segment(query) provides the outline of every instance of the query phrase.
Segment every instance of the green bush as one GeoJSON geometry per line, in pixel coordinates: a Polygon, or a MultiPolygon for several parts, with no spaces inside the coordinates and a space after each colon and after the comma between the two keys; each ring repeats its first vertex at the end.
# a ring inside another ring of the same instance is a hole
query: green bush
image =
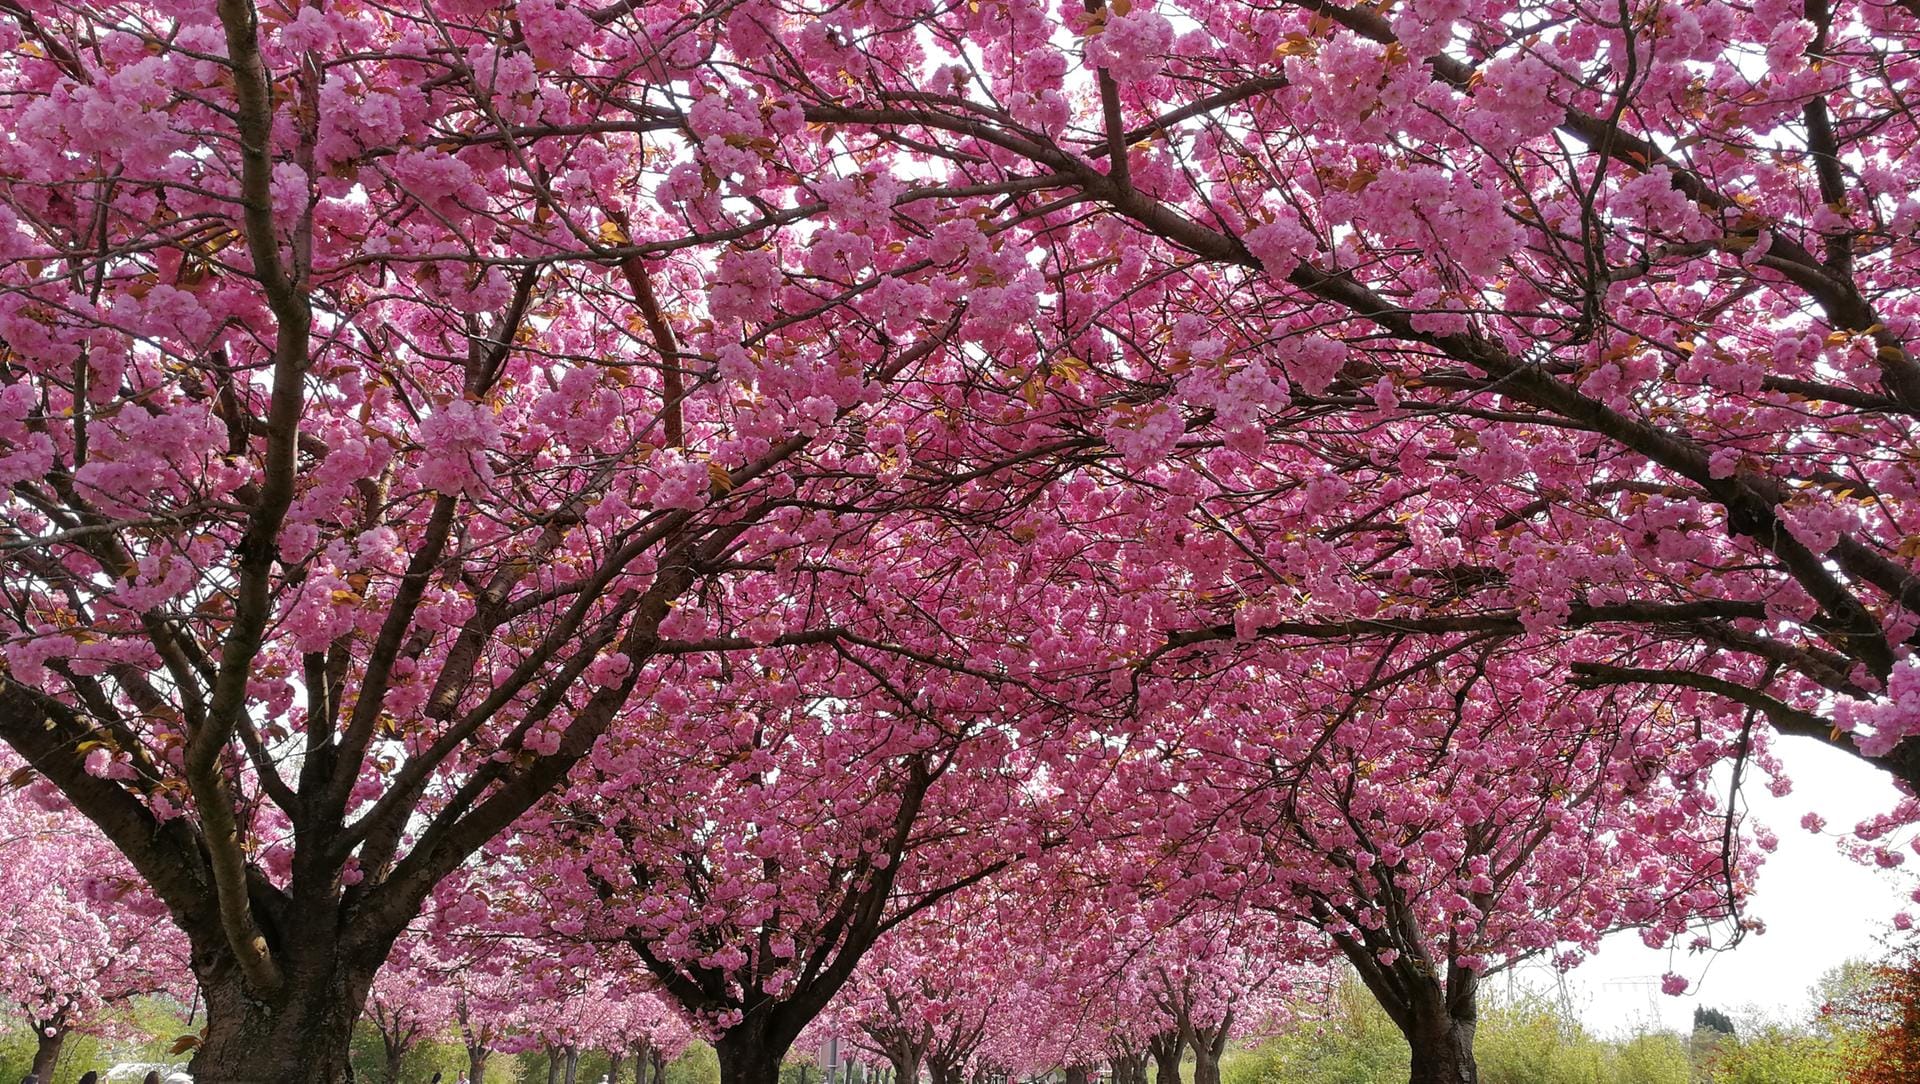
{"type": "Polygon", "coordinates": [[[1678,1036],[1668,1032],[1640,1033],[1623,1043],[1615,1045],[1611,1060],[1611,1084],[1685,1084],[1692,1079],[1693,1066],[1688,1047],[1678,1036]]]}
{"type": "Polygon", "coordinates": [[[1837,1046],[1829,1037],[1773,1027],[1761,1030],[1740,1041],[1730,1041],[1718,1045],[1709,1060],[1707,1079],[1714,1084],[1842,1084],[1844,1079],[1837,1046]]]}
{"type": "Polygon", "coordinates": [[[1544,999],[1526,998],[1509,1005],[1495,1004],[1481,1013],[1475,1046],[1481,1081],[1489,1084],[1611,1084],[1606,1045],[1596,1040],[1576,1023],[1562,1016],[1544,999]]]}
{"type": "Polygon", "coordinates": [[[1325,1020],[1307,1021],[1249,1051],[1235,1051],[1222,1061],[1222,1084],[1405,1084],[1409,1069],[1409,1053],[1403,1037],[1367,991],[1352,981],[1336,989],[1325,1020]]]}

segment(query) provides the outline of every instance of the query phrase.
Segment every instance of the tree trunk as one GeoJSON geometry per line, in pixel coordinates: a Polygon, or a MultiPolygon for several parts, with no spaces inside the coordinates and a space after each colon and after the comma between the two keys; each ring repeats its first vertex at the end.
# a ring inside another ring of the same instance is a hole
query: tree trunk
{"type": "Polygon", "coordinates": [[[50,1084],[68,1033],[66,1027],[54,1027],[51,1034],[47,1034],[47,1030],[40,1030],[37,1034],[38,1042],[32,1066],[31,1075],[36,1084],[50,1084]]]}
{"type": "MultiPolygon", "coordinates": [[[[616,1048],[609,1051],[609,1068],[607,1080],[607,1084],[620,1084],[619,1077],[624,1066],[625,1052],[616,1048]]],[[[644,1082],[637,1082],[637,1084],[644,1084],[644,1082]]]]}
{"type": "Polygon", "coordinates": [[[719,1065],[720,1084],[778,1084],[780,1063],[792,1040],[782,1043],[765,1034],[767,1029],[746,1024],[732,1030],[718,1039],[714,1045],[719,1065]]]}
{"type": "Polygon", "coordinates": [[[284,985],[271,1001],[257,998],[244,988],[239,976],[223,968],[196,969],[207,1008],[207,1033],[187,1068],[196,1084],[337,1084],[350,1078],[349,1047],[353,1024],[362,1011],[375,967],[359,968],[336,964],[287,970],[284,985]]]}
{"type": "Polygon", "coordinates": [[[1184,1044],[1182,1036],[1177,1030],[1170,1030],[1153,1036],[1148,1041],[1148,1049],[1155,1065],[1155,1075],[1154,1084],[1181,1084],[1181,1063],[1184,1044]]]}
{"type": "Polygon", "coordinates": [[[1195,1056],[1193,1084],[1220,1084],[1220,1064],[1231,1030],[1233,1015],[1230,1011],[1224,1020],[1212,1028],[1193,1028],[1193,1034],[1188,1037],[1195,1056]]]}
{"type": "Polygon", "coordinates": [[[483,1084],[490,1051],[485,1045],[478,1045],[469,1043],[466,1047],[469,1060],[469,1072],[468,1077],[470,1084],[483,1084]]]}
{"type": "Polygon", "coordinates": [[[577,1073],[579,1060],[579,1050],[577,1046],[570,1045],[565,1048],[565,1056],[564,1079],[565,1084],[576,1084],[577,1073]]]}
{"type": "Polygon", "coordinates": [[[1064,1070],[1065,1084],[1089,1084],[1089,1071],[1087,1065],[1067,1065],[1064,1070]]]}
{"type": "Polygon", "coordinates": [[[1405,1033],[1411,1050],[1410,1084],[1477,1084],[1478,1079],[1473,1047],[1476,1020],[1471,1010],[1464,1016],[1446,1013],[1443,1005],[1438,1012],[1416,1010],[1412,1027],[1405,1033]]]}
{"type": "MultiPolygon", "coordinates": [[[[651,1053],[650,1058],[653,1067],[652,1084],[664,1084],[665,1076],[669,1061],[664,1052],[656,1049],[651,1053]]],[[[636,1084],[640,1083],[636,1079],[636,1084]]]]}

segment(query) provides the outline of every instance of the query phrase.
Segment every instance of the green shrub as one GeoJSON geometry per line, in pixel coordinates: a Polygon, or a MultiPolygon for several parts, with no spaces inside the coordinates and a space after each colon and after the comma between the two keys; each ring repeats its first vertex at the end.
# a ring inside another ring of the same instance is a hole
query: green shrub
{"type": "Polygon", "coordinates": [[[1709,1060],[1707,1079],[1714,1084],[1842,1084],[1844,1079],[1837,1047],[1829,1037],[1773,1027],[1761,1030],[1743,1040],[1726,1042],[1717,1046],[1709,1060]]]}

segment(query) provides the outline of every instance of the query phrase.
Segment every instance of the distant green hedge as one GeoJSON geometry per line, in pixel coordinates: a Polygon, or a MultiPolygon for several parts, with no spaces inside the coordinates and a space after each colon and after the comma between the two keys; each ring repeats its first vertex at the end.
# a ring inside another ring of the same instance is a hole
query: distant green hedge
{"type": "MultiPolygon", "coordinates": [[[[1482,1009],[1475,1045],[1481,1084],[1843,1084],[1837,1055],[1843,1038],[1827,1032],[1770,1025],[1746,1028],[1750,1035],[1738,1039],[1713,1030],[1686,1036],[1664,1031],[1645,1031],[1618,1042],[1593,1037],[1548,999],[1529,997],[1509,1003],[1495,1002],[1482,1009]]],[[[1223,1064],[1223,1084],[1404,1084],[1408,1074],[1408,1049],[1403,1038],[1363,988],[1348,982],[1336,992],[1324,1021],[1308,1021],[1252,1049],[1230,1054],[1223,1064]]]]}

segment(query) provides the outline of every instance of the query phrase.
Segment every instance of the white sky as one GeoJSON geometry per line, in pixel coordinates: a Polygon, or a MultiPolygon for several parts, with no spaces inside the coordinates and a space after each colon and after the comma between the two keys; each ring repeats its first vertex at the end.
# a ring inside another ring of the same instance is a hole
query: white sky
{"type": "MultiPolygon", "coordinates": [[[[1697,1004],[1720,1008],[1739,1020],[1743,1012],[1755,1011],[1783,1023],[1803,1021],[1812,1009],[1809,989],[1825,971],[1851,957],[1877,957],[1885,953],[1876,939],[1892,932],[1891,917],[1903,908],[1920,912],[1908,897],[1914,886],[1914,855],[1908,851],[1909,866],[1890,871],[1865,866],[1841,854],[1832,835],[1814,835],[1799,826],[1802,815],[1812,809],[1827,819],[1827,833],[1848,832],[1862,819],[1891,810],[1898,795],[1885,774],[1857,759],[1809,739],[1780,739],[1776,748],[1794,783],[1792,794],[1776,799],[1756,782],[1746,796],[1755,818],[1772,827],[1781,842],[1762,868],[1749,910],[1768,924],[1765,934],[1749,935],[1736,949],[1709,957],[1649,949],[1631,932],[1608,938],[1598,955],[1560,980],[1548,967],[1522,968],[1513,981],[1560,996],[1594,1034],[1615,1038],[1641,1025],[1689,1031],[1697,1004]],[[1674,998],[1660,993],[1660,977],[1669,970],[1689,978],[1693,989],[1674,998]]],[[[1491,986],[1501,990],[1506,979],[1496,977],[1491,986]]]]}

